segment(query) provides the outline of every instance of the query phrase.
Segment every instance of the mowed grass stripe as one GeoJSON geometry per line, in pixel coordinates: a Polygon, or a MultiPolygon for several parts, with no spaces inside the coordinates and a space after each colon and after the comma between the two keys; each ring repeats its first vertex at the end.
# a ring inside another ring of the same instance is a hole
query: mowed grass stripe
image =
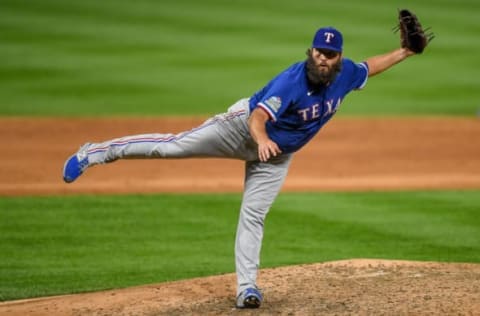
{"type": "MultiPolygon", "coordinates": [[[[0,13],[1,40],[0,59],[0,115],[124,115],[209,114],[222,111],[239,98],[250,96],[275,75],[295,61],[302,60],[316,28],[322,25],[334,25],[343,31],[345,38],[345,55],[359,61],[398,46],[398,37],[389,30],[396,22],[396,6],[377,0],[358,2],[351,0],[339,4],[307,1],[215,1],[100,1],[7,1],[2,1],[0,13]]],[[[476,74],[480,44],[475,40],[479,30],[475,13],[479,5],[476,1],[438,2],[433,6],[426,0],[403,4],[418,13],[426,26],[432,26],[438,36],[423,55],[415,57],[377,78],[372,78],[364,92],[352,94],[340,111],[340,115],[414,114],[475,115],[478,109],[480,79],[476,74]]]]}

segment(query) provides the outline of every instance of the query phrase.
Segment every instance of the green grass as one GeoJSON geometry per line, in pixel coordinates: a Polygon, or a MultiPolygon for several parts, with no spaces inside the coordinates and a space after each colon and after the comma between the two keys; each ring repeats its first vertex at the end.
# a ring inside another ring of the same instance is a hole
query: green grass
{"type": "MultiPolygon", "coordinates": [[[[320,1],[254,0],[162,0],[116,1],[2,0],[0,6],[0,116],[18,116],[203,115],[223,111],[239,98],[250,96],[276,74],[291,64],[302,59],[316,29],[321,26],[334,25],[344,32],[345,55],[357,61],[398,47],[399,39],[389,31],[396,23],[397,2],[376,0],[331,2],[320,1]]],[[[234,271],[233,247],[240,200],[240,195],[150,195],[146,196],[0,197],[0,300],[107,289],[230,272],[234,271]]],[[[396,259],[480,262],[480,191],[440,192],[282,194],[266,221],[262,267],[362,257],[396,259]]],[[[401,5],[417,13],[425,26],[432,26],[437,36],[423,55],[414,57],[370,81],[364,91],[352,93],[342,105],[339,115],[474,115],[480,112],[479,56],[480,51],[478,15],[480,4],[477,0],[446,1],[406,0],[401,5]]]]}
{"type": "MultiPolygon", "coordinates": [[[[157,195],[133,196],[19,197],[0,197],[0,300],[4,300],[123,287],[230,272],[234,271],[234,238],[241,195],[225,195],[157,195]]],[[[262,267],[267,267],[312,262],[319,262],[349,258],[373,258],[470,262],[480,262],[480,191],[440,191],[436,192],[362,193],[328,193],[282,194],[276,202],[267,218],[262,253],[262,267]]]]}
{"type": "MultiPolygon", "coordinates": [[[[391,34],[391,27],[395,26],[398,2],[375,0],[331,2],[303,0],[240,0],[236,1],[206,0],[143,0],[67,1],[1,0],[0,8],[0,115],[52,115],[61,116],[122,115],[209,114],[222,111],[239,98],[250,96],[276,74],[294,62],[304,59],[304,54],[318,26],[334,25],[343,31],[345,39],[345,55],[359,61],[369,56],[385,52],[398,46],[398,35],[391,34]]],[[[384,74],[371,80],[365,91],[351,94],[342,107],[339,115],[389,115],[404,114],[474,115],[480,109],[480,78],[477,74],[480,64],[478,57],[480,51],[478,15],[480,4],[477,0],[442,1],[408,0],[401,4],[417,13],[426,27],[431,25],[438,36],[424,54],[413,58],[384,74]]]]}
{"type": "Polygon", "coordinates": [[[480,245],[480,195],[478,190],[468,192],[404,192],[382,193],[328,193],[292,194],[280,197],[277,209],[272,212],[273,216],[266,225],[267,235],[264,252],[271,253],[272,257],[266,256],[265,264],[272,265],[354,258],[378,258],[422,260],[480,262],[480,256],[478,252],[480,245]]]}

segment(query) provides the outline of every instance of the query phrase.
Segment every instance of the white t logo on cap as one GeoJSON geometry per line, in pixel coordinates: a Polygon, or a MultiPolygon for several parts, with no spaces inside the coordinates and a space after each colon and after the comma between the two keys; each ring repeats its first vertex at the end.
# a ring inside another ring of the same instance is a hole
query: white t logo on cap
{"type": "Polygon", "coordinates": [[[333,39],[334,35],[334,34],[329,32],[325,32],[324,34],[326,43],[330,43],[332,37],[333,39]]]}

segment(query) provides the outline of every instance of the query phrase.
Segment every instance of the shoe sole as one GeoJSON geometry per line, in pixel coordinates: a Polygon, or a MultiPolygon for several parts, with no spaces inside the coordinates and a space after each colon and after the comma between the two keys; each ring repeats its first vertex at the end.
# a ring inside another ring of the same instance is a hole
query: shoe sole
{"type": "Polygon", "coordinates": [[[261,304],[260,300],[257,297],[253,296],[249,296],[251,297],[247,297],[244,301],[244,308],[259,308],[261,304]]]}

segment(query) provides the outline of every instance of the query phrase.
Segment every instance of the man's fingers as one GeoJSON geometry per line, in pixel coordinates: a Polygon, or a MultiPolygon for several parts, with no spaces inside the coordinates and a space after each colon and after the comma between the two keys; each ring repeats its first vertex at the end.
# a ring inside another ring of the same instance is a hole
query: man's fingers
{"type": "Polygon", "coordinates": [[[277,154],[281,154],[281,151],[275,143],[273,143],[269,148],[270,151],[273,156],[277,156],[277,154]]]}
{"type": "Polygon", "coordinates": [[[262,145],[260,149],[259,147],[259,157],[260,161],[265,162],[269,160],[272,156],[275,157],[279,154],[281,154],[281,151],[275,143],[271,144],[270,144],[263,146],[262,145]]]}
{"type": "Polygon", "coordinates": [[[267,148],[264,150],[260,151],[260,161],[265,162],[270,158],[270,152],[268,148],[267,148]]]}

